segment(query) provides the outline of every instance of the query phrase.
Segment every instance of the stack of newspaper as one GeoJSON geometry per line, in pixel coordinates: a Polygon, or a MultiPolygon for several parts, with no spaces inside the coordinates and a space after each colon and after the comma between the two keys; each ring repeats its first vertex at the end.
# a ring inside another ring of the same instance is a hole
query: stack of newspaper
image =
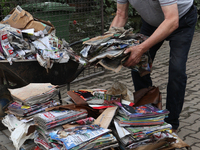
{"type": "Polygon", "coordinates": [[[22,117],[26,117],[30,118],[33,117],[34,114],[45,111],[45,109],[51,107],[56,106],[61,104],[58,96],[59,92],[59,89],[49,83],[31,83],[26,86],[21,88],[11,89],[9,89],[10,92],[13,98],[13,100],[14,102],[9,105],[8,108],[8,112],[17,116],[22,117]]]}
{"type": "Polygon", "coordinates": [[[22,87],[23,88],[9,89],[9,90],[15,102],[16,100],[17,102],[25,105],[29,105],[30,106],[35,104],[42,103],[46,102],[58,95],[59,91],[56,87],[49,83],[31,83],[26,86],[22,87]]]}
{"type": "MultiPolygon", "coordinates": [[[[135,34],[132,32],[133,28],[129,28],[131,29],[126,30],[107,34],[100,36],[95,37],[83,43],[85,45],[81,52],[82,56],[86,58],[90,64],[100,65],[108,69],[113,71],[118,72],[121,70],[123,64],[129,56],[131,54],[124,54],[125,49],[130,47],[131,46],[139,45],[140,44],[147,39],[147,37],[141,34],[135,34]]],[[[141,76],[142,76],[151,72],[152,64],[152,62],[150,56],[148,52],[147,52],[142,55],[141,60],[137,65],[131,68],[139,72],[141,76]]]]}
{"type": "Polygon", "coordinates": [[[64,124],[77,120],[84,118],[86,118],[88,114],[87,115],[87,111],[83,111],[67,110],[54,110],[50,111],[41,113],[35,115],[33,119],[34,119],[35,123],[41,128],[45,130],[47,130],[58,126],[64,124]]]}
{"type": "Polygon", "coordinates": [[[164,121],[164,119],[169,112],[168,110],[160,110],[156,107],[150,104],[142,105],[143,106],[133,107],[125,104],[119,103],[116,104],[119,106],[119,110],[117,115],[116,115],[114,119],[115,129],[113,129],[113,132],[119,141],[121,146],[125,149],[128,149],[137,148],[141,146],[147,145],[163,139],[175,139],[175,138],[170,132],[172,126],[164,121]]]}

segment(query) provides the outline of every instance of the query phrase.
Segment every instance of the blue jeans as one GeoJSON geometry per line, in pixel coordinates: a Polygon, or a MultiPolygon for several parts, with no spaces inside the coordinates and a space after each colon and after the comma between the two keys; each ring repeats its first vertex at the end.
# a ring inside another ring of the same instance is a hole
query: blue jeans
{"type": "MultiPolygon", "coordinates": [[[[169,73],[167,89],[166,106],[166,107],[170,112],[168,116],[169,117],[165,119],[166,122],[171,124],[173,129],[177,129],[179,126],[179,116],[182,110],[183,105],[184,101],[185,91],[187,81],[186,68],[186,64],[188,56],[188,54],[191,44],[193,37],[194,32],[197,19],[197,11],[195,6],[192,6],[192,7],[188,13],[181,18],[179,20],[179,27],[169,36],[165,39],[165,40],[169,41],[170,49],[169,69],[168,72],[169,73]]],[[[133,70],[132,71],[132,77],[135,89],[135,91],[151,86],[152,86],[152,81],[150,75],[150,74],[140,77],[139,73],[133,70]]],[[[156,29],[157,28],[150,25],[143,20],[142,21],[142,25],[140,33],[141,33],[148,36],[150,36],[156,29]]],[[[153,62],[157,51],[160,48],[164,41],[163,41],[153,46],[149,51],[153,62]]]]}

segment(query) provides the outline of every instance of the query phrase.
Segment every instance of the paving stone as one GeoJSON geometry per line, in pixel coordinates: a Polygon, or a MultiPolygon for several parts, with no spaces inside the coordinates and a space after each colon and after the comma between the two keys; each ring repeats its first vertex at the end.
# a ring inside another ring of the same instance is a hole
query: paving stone
{"type": "Polygon", "coordinates": [[[180,138],[184,141],[187,136],[192,133],[193,135],[195,132],[195,131],[188,129],[184,127],[178,129],[178,133],[177,133],[180,138]]]}
{"type": "Polygon", "coordinates": [[[200,150],[200,143],[196,143],[198,144],[195,144],[195,146],[199,147],[200,150]]]}
{"type": "Polygon", "coordinates": [[[195,111],[197,112],[193,112],[196,114],[200,115],[200,111],[195,111]]]}
{"type": "Polygon", "coordinates": [[[200,147],[196,146],[192,146],[192,150],[200,150],[200,147]]]}
{"type": "Polygon", "coordinates": [[[6,147],[0,144],[0,150],[8,150],[6,147]]]}
{"type": "Polygon", "coordinates": [[[7,149],[8,150],[16,150],[16,149],[13,145],[13,143],[7,143],[9,144],[5,144],[5,146],[7,149]]]}
{"type": "Polygon", "coordinates": [[[10,137],[11,134],[9,130],[7,129],[5,130],[4,130],[1,132],[5,134],[3,135],[7,135],[5,136],[10,137]]]}
{"type": "MultiPolygon", "coordinates": [[[[183,141],[189,145],[191,146],[192,150],[193,150],[193,146],[195,146],[195,144],[200,142],[199,139],[193,138],[195,137],[186,136],[184,140],[183,141]]],[[[199,149],[198,148],[198,150],[199,150],[199,149]]]]}
{"type": "MultiPolygon", "coordinates": [[[[191,130],[197,131],[198,132],[195,133],[200,134],[198,131],[199,131],[200,131],[200,125],[199,127],[200,121],[200,120],[195,120],[195,122],[193,124],[183,127],[191,130]]],[[[200,139],[200,136],[199,137],[200,139]]]]}
{"type": "MultiPolygon", "coordinates": [[[[196,138],[197,140],[198,138],[200,142],[200,128],[199,130],[200,127],[198,125],[198,130],[199,131],[193,134],[190,134],[190,136],[196,138]]],[[[190,127],[193,128],[194,126],[190,127]]],[[[197,129],[197,126],[194,127],[196,127],[197,129]]]]}
{"type": "Polygon", "coordinates": [[[0,144],[3,145],[10,143],[11,143],[11,142],[7,136],[3,134],[1,135],[0,136],[0,144]]]}
{"type": "Polygon", "coordinates": [[[191,124],[195,123],[195,122],[199,117],[199,115],[195,114],[189,114],[189,118],[188,116],[185,120],[181,120],[184,122],[189,122],[191,124]]]}

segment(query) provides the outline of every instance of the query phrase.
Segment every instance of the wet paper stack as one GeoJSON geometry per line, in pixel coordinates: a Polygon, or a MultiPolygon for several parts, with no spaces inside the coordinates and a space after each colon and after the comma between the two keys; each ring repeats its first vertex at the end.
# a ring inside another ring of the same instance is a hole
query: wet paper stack
{"type": "Polygon", "coordinates": [[[45,111],[46,108],[55,106],[60,105],[60,101],[58,97],[59,91],[57,88],[49,83],[40,83],[42,84],[36,83],[31,83],[26,86],[21,88],[13,89],[9,89],[10,92],[13,98],[13,101],[15,101],[8,106],[9,113],[13,114],[20,117],[30,117],[35,114],[45,111]]]}
{"type": "MultiPolygon", "coordinates": [[[[127,30],[123,29],[124,30],[119,30],[117,27],[114,32],[105,34],[104,35],[95,37],[87,41],[83,42],[84,47],[81,52],[80,52],[85,59],[87,59],[90,65],[94,65],[93,64],[102,66],[107,69],[117,72],[121,70],[123,64],[128,58],[130,54],[126,54],[124,53],[125,49],[131,47],[131,46],[135,46],[140,44],[148,38],[148,37],[141,34],[135,34],[133,33],[133,29],[131,28],[127,30]]],[[[141,60],[137,65],[131,68],[139,72],[141,76],[142,76],[151,72],[152,66],[152,62],[150,56],[148,52],[147,52],[142,55],[141,60]]]]}
{"type": "Polygon", "coordinates": [[[107,145],[107,147],[114,147],[118,146],[116,138],[110,133],[108,133],[112,131],[111,130],[102,128],[98,125],[86,125],[82,126],[78,126],[73,128],[61,130],[57,132],[54,132],[50,133],[51,138],[59,142],[61,141],[66,149],[76,150],[81,149],[105,149],[107,145]]]}
{"type": "MultiPolygon", "coordinates": [[[[51,149],[56,148],[56,150],[63,149],[61,150],[65,150],[92,149],[96,149],[100,150],[118,147],[118,142],[116,138],[112,133],[112,131],[108,128],[115,113],[118,107],[114,107],[104,112],[95,120],[90,117],[83,119],[79,116],[86,117],[87,113],[83,111],[82,112],[71,110],[64,110],[60,111],[58,110],[45,112],[39,114],[34,117],[35,122],[37,125],[37,133],[33,141],[42,149],[48,150],[51,149]],[[66,118],[58,117],[60,114],[69,114],[66,116],[78,116],[74,118],[70,117],[66,118]],[[60,125],[56,120],[63,120],[60,125]],[[106,113],[108,117],[104,117],[106,113]],[[108,112],[112,113],[110,116],[108,112]],[[61,118],[63,119],[55,119],[57,118],[61,118]]],[[[63,105],[62,108],[70,106],[68,105],[63,105]]],[[[71,109],[73,107],[70,105],[71,109]]]]}
{"type": "MultiPolygon", "coordinates": [[[[113,128],[113,132],[114,134],[118,139],[123,150],[124,149],[138,149],[142,148],[142,146],[158,142],[164,140],[169,141],[169,143],[173,143],[176,139],[175,135],[171,134],[171,130],[172,126],[164,121],[164,119],[170,111],[166,110],[160,110],[156,107],[151,104],[147,104],[140,106],[136,107],[121,103],[117,103],[118,107],[119,105],[119,110],[117,115],[115,116],[114,120],[115,128],[113,128]]],[[[163,148],[165,147],[164,145],[163,148]]]]}
{"type": "Polygon", "coordinates": [[[31,105],[32,106],[27,105],[23,105],[17,102],[15,102],[11,103],[8,107],[9,112],[18,116],[23,117],[28,117],[40,112],[45,111],[46,108],[58,105],[61,104],[56,100],[52,100],[42,103],[31,105]]]}
{"type": "Polygon", "coordinates": [[[52,105],[56,101],[49,91],[53,91],[58,89],[50,84],[42,85],[35,90],[33,85],[28,85],[26,90],[15,89],[18,91],[10,90],[13,96],[15,101],[8,107],[10,112],[9,114],[5,116],[2,122],[8,128],[11,133],[11,139],[16,149],[25,148],[31,148],[26,143],[31,143],[33,150],[39,149],[46,150],[109,150],[113,149],[118,150],[145,150],[143,149],[153,150],[162,148],[164,150],[170,147],[190,147],[182,141],[177,135],[170,132],[172,127],[172,126],[164,121],[169,112],[168,110],[161,110],[150,103],[138,106],[134,106],[133,100],[125,86],[119,82],[112,85],[112,88],[106,89],[82,89],[74,91],[66,91],[72,103],[68,104],[52,105]],[[30,102],[29,97],[35,99],[34,96],[40,97],[41,94],[41,99],[36,101],[30,102]],[[25,118],[30,116],[33,119],[26,121],[18,119],[19,117],[25,118]],[[43,111],[32,114],[36,111],[40,110],[42,107],[43,111]],[[48,92],[46,100],[44,95],[48,92]]]}
{"type": "Polygon", "coordinates": [[[128,105],[119,103],[116,103],[119,105],[120,109],[117,116],[116,117],[117,121],[118,119],[119,121],[120,126],[136,126],[153,125],[159,125],[164,123],[164,120],[165,116],[170,112],[167,110],[160,110],[154,106],[150,104],[148,104],[136,107],[132,107],[128,105]]]}
{"type": "Polygon", "coordinates": [[[43,129],[46,130],[53,128],[57,126],[71,122],[77,120],[82,119],[87,117],[87,111],[85,112],[86,111],[80,112],[82,111],[68,110],[53,110],[51,111],[40,113],[34,116],[34,119],[35,123],[43,129]]]}

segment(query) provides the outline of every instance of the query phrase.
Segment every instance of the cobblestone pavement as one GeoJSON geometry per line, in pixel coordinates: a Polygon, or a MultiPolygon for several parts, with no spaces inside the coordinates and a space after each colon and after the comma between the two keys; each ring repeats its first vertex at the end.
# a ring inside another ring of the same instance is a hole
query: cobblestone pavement
{"type": "MultiPolygon", "coordinates": [[[[184,107],[180,116],[180,126],[178,130],[178,134],[181,139],[185,142],[191,146],[192,150],[200,150],[200,95],[199,91],[200,87],[199,81],[200,81],[200,40],[200,33],[195,32],[194,38],[188,58],[187,67],[187,72],[188,78],[186,90],[184,107]]],[[[101,75],[96,76],[85,79],[80,81],[74,82],[70,84],[70,89],[73,90],[82,89],[86,89],[99,88],[106,89],[110,88],[115,81],[119,81],[127,86],[127,88],[134,92],[134,89],[131,77],[131,73],[129,69],[123,67],[119,73],[115,73],[107,70],[101,75]]],[[[158,86],[162,94],[163,104],[163,108],[165,108],[166,90],[168,75],[168,69],[169,49],[168,42],[165,42],[161,48],[158,52],[154,61],[153,66],[152,78],[154,86],[158,86]]],[[[15,150],[9,138],[10,133],[9,133],[8,129],[0,131],[0,144],[5,147],[9,150],[15,150]]],[[[67,87],[61,89],[63,100],[67,96],[66,92],[67,87]]]]}

